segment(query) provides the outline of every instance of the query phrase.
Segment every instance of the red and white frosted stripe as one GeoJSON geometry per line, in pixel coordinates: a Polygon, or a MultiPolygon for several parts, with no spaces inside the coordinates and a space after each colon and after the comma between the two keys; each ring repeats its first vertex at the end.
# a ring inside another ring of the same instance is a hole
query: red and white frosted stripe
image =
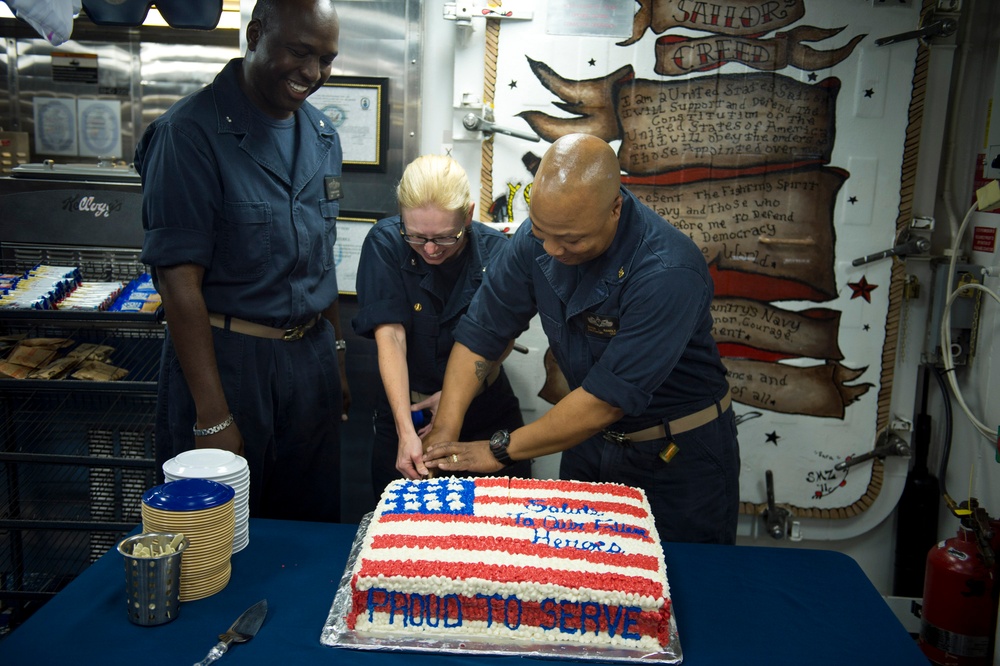
{"type": "Polygon", "coordinates": [[[448,490],[436,484],[423,493],[407,482],[390,484],[379,505],[380,518],[369,527],[356,571],[355,588],[361,590],[377,587],[417,593],[439,593],[444,589],[461,593],[514,594],[525,600],[539,600],[551,597],[577,599],[592,598],[606,604],[625,604],[657,609],[668,595],[662,551],[644,495],[638,489],[612,484],[591,484],[580,482],[489,478],[452,480],[448,490]],[[473,507],[464,506],[460,488],[467,490],[473,483],[473,507]],[[442,503],[459,513],[434,513],[442,503]]]}

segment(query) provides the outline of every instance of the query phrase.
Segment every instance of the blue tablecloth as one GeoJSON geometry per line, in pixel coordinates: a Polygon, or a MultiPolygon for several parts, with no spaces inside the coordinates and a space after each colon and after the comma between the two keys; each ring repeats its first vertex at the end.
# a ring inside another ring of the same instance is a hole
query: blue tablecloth
{"type": "MultiPolygon", "coordinates": [[[[234,645],[220,663],[234,666],[241,664],[393,664],[526,663],[553,664],[553,660],[489,656],[471,658],[460,655],[359,651],[321,645],[320,636],[341,578],[357,526],[251,519],[249,547],[234,555],[232,577],[226,589],[206,599],[183,603],[176,621],[155,627],[138,627],[127,620],[123,560],[115,549],[106,554],[5,639],[0,640],[0,664],[193,664],[202,658],[241,612],[262,598],[268,599],[269,614],[258,635],[250,643],[234,645]]],[[[684,665],[731,664],[837,666],[926,666],[927,661],[854,560],[834,551],[667,543],[666,559],[684,665]]]]}

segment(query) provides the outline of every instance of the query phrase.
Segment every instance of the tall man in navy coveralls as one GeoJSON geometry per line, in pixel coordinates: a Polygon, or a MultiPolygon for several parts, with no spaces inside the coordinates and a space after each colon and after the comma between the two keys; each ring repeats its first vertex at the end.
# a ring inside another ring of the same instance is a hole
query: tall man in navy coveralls
{"type": "MultiPolygon", "coordinates": [[[[377,501],[387,484],[402,476],[415,480],[428,473],[422,462],[422,437],[430,430],[430,424],[416,426],[410,413],[425,409],[436,414],[447,361],[454,342],[452,332],[482,282],[483,271],[507,240],[501,233],[471,219],[474,211],[467,174],[453,158],[440,155],[424,155],[409,163],[396,190],[401,214],[381,220],[368,232],[362,248],[357,279],[359,313],[352,323],[357,334],[376,339],[382,385],[376,396],[372,466],[373,490],[377,501]]],[[[487,437],[500,428],[515,429],[524,424],[519,404],[501,364],[497,365],[466,412],[461,437],[472,439],[487,437]]],[[[502,471],[507,476],[531,477],[531,460],[520,460],[502,471]]]]}
{"type": "Polygon", "coordinates": [[[734,543],[738,516],[739,450],[726,373],[711,333],[712,282],[702,253],[692,241],[622,188],[617,157],[609,144],[591,135],[562,136],[544,155],[533,183],[529,217],[489,268],[483,285],[455,332],[456,343],[449,361],[435,427],[426,441],[425,464],[451,474],[462,470],[497,471],[503,462],[562,452],[560,477],[588,481],[616,482],[645,489],[662,539],[670,541],[734,543]],[[488,441],[456,442],[462,414],[479,384],[509,342],[526,329],[536,311],[571,391],[538,420],[511,432],[499,431],[488,441]]]}
{"type": "Polygon", "coordinates": [[[339,421],[346,416],[349,401],[343,364],[334,250],[341,184],[342,151],[338,135],[329,120],[305,100],[327,81],[339,47],[339,19],[330,0],[259,0],[246,29],[248,46],[245,58],[231,60],[210,85],[180,101],[149,126],[137,148],[135,162],[143,182],[143,222],[146,233],[141,259],[151,266],[168,324],[161,362],[156,425],[157,462],[161,464],[177,453],[197,447],[224,449],[245,455],[250,473],[249,515],[274,518],[339,521],[339,421]]]}

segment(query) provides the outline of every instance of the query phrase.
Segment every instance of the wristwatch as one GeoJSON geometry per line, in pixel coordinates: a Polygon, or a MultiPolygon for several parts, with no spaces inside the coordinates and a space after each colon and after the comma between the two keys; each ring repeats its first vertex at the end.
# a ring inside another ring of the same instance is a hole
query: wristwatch
{"type": "Polygon", "coordinates": [[[500,463],[505,466],[509,465],[513,462],[507,452],[510,442],[510,433],[506,430],[499,430],[492,435],[489,443],[490,451],[496,460],[500,463]]]}

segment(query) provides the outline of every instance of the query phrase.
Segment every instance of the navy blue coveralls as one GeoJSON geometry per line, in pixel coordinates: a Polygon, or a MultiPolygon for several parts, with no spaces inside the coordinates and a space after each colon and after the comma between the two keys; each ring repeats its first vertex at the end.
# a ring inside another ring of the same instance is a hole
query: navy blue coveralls
{"type": "MultiPolygon", "coordinates": [[[[572,390],[580,386],[596,397],[625,411],[623,419],[608,428],[621,433],[635,432],[697,412],[722,400],[729,390],[725,370],[711,334],[713,285],[704,256],[693,242],[622,188],[623,206],[615,238],[606,253],[581,266],[564,265],[545,253],[542,242],[531,234],[530,219],[520,226],[501,255],[489,265],[484,283],[454,333],[456,340],[487,359],[497,358],[509,341],[524,331],[537,311],[553,353],[572,390]]],[[[668,445],[665,438],[625,444],[612,443],[598,435],[562,453],[561,478],[622,483],[646,490],[661,538],[671,541],[734,543],[738,513],[739,454],[734,415],[730,407],[709,423],[671,438],[680,450],[668,464],[657,456],[668,445]]]]}
{"type": "MultiPolygon", "coordinates": [[[[506,241],[502,234],[478,222],[473,222],[466,249],[451,261],[464,262],[464,269],[452,283],[440,267],[427,264],[402,238],[400,216],[379,220],[367,235],[361,251],[357,280],[359,311],[352,324],[356,333],[373,339],[376,326],[383,324],[402,324],[406,333],[407,365],[411,391],[429,395],[441,390],[448,359],[454,342],[452,331],[468,307],[480,285],[485,268],[506,241]]],[[[497,429],[513,430],[524,424],[519,404],[502,366],[498,378],[473,400],[466,414],[460,437],[461,441],[487,440],[497,429]]],[[[387,484],[401,475],[395,468],[398,444],[394,421],[385,392],[380,386],[376,400],[372,469],[374,495],[377,500],[387,484]]],[[[530,461],[520,461],[503,470],[504,475],[530,477],[530,461]]]]}
{"type": "MultiPolygon", "coordinates": [[[[178,102],[148,127],[137,148],[135,162],[143,182],[143,224],[146,231],[141,260],[154,267],[194,263],[205,268],[202,292],[209,311],[282,329],[314,320],[338,298],[334,249],[342,159],[340,140],[330,121],[307,102],[295,114],[295,160],[288,171],[266,120],[241,91],[237,81],[242,58],[231,60],[210,85],[178,102]]],[[[212,327],[215,351],[227,401],[243,436],[250,475],[250,516],[329,521],[339,521],[340,419],[342,396],[333,325],[323,318],[297,342],[254,337],[212,327]]],[[[156,439],[158,464],[194,446],[195,406],[174,349],[168,323],[159,376],[156,439]]]]}

